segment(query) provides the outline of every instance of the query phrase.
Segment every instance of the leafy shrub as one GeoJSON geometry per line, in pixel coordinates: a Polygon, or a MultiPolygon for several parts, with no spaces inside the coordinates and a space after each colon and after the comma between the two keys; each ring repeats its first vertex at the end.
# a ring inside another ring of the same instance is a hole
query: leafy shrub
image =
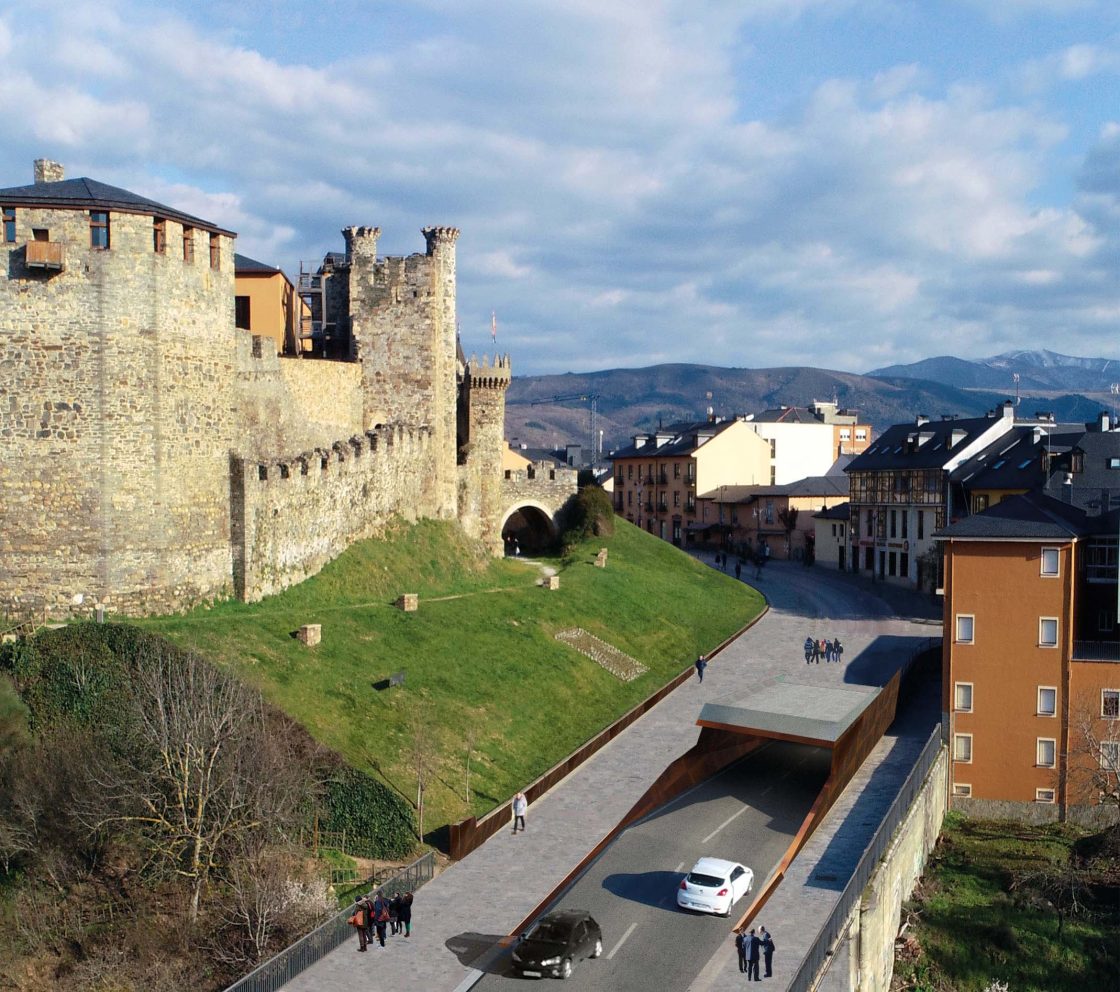
{"type": "Polygon", "coordinates": [[[582,487],[566,511],[567,523],[562,538],[563,547],[566,554],[571,553],[579,544],[593,536],[598,537],[609,537],[614,531],[614,512],[609,495],[599,486],[593,484],[582,487]]]}
{"type": "Polygon", "coordinates": [[[349,853],[361,856],[386,859],[402,857],[411,851],[416,841],[411,808],[387,786],[356,769],[348,768],[340,771],[326,783],[324,802],[325,817],[321,824],[324,830],[337,832],[346,831],[349,853]]]}

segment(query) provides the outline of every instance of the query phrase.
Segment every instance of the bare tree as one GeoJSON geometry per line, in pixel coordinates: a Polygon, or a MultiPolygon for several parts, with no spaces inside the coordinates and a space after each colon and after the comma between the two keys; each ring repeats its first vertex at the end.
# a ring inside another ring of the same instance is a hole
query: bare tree
{"type": "Polygon", "coordinates": [[[413,701],[408,712],[409,729],[410,759],[417,785],[416,803],[418,836],[422,839],[424,835],[424,807],[426,787],[433,769],[435,750],[432,738],[431,705],[426,699],[420,698],[413,701]]]}
{"type": "Polygon", "coordinates": [[[792,543],[792,535],[796,529],[799,512],[798,508],[794,507],[787,507],[778,511],[777,516],[784,529],[786,538],[787,555],[791,557],[793,552],[792,543]]]}
{"type": "Polygon", "coordinates": [[[471,763],[475,746],[477,734],[477,729],[473,721],[468,728],[465,740],[464,787],[464,794],[468,809],[468,814],[471,803],[471,790],[470,786],[471,768],[471,763]]]}
{"type": "Polygon", "coordinates": [[[1070,785],[1077,798],[1090,801],[1096,799],[1101,805],[1112,807],[1114,823],[1120,824],[1120,698],[1097,696],[1087,693],[1079,697],[1071,710],[1068,764],[1070,785]]]}
{"type": "Polygon", "coordinates": [[[261,697],[195,655],[165,652],[145,660],[133,677],[132,702],[133,739],[115,761],[96,762],[92,770],[108,807],[91,819],[94,827],[125,823],[137,827],[146,842],[150,861],[164,863],[190,884],[188,915],[192,925],[196,920],[210,873],[223,866],[229,853],[249,848],[248,838],[285,819],[299,800],[300,776],[285,773],[300,766],[292,761],[286,770],[273,735],[268,734],[261,697]]]}

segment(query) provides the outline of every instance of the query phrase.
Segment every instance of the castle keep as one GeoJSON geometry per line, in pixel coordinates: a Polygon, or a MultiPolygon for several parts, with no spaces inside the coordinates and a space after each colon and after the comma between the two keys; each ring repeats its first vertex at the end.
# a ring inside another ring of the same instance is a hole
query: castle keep
{"type": "Polygon", "coordinates": [[[390,517],[458,519],[466,531],[500,552],[504,514],[501,457],[509,358],[466,362],[456,339],[455,228],[425,228],[426,251],[403,258],[377,258],[378,228],[346,228],[344,253],[331,253],[314,277],[319,332],[329,324],[331,361],[278,356],[272,342],[234,328],[234,234],[209,222],[91,179],[66,180],[59,165],[39,160],[32,185],[0,190],[3,225],[0,270],[0,611],[63,613],[84,602],[128,614],[173,610],[228,594],[254,600],[312,575],[355,540],[373,535],[390,517]]]}

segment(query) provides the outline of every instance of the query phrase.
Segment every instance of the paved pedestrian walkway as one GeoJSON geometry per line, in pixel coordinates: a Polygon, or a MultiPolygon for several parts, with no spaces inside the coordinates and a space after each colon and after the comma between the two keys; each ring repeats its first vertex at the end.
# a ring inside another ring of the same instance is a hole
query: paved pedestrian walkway
{"type": "MultiPolygon", "coordinates": [[[[412,939],[397,937],[361,956],[354,939],[285,985],[292,992],[413,988],[444,992],[468,987],[474,974],[470,966],[513,929],[626,813],[670,762],[694,744],[699,734],[695,722],[703,704],[783,676],[818,684],[882,684],[912,653],[940,635],[940,628],[898,615],[905,610],[895,590],[887,598],[826,570],[772,561],[755,584],[768,596],[772,609],[762,621],[713,659],[702,684],[692,681],[679,688],[529,808],[524,833],[500,832],[462,861],[453,865],[415,894],[412,939]],[[801,646],[806,636],[840,638],[845,646],[844,663],[806,666],[801,646]]],[[[794,954],[792,917],[776,902],[787,887],[784,883],[766,911],[779,947],[776,975],[788,974],[794,954]]],[[[819,845],[831,855],[825,830],[837,831],[844,805],[860,783],[856,780],[795,865],[820,857],[819,845]]],[[[693,985],[693,989],[723,989],[723,955],[714,959],[693,985]]],[[[903,760],[888,747],[881,747],[861,772],[864,780],[874,775],[876,761],[903,760]]],[[[928,602],[914,596],[914,606],[927,616],[932,613],[928,602]]],[[[811,920],[800,920],[797,925],[815,933],[811,920]]]]}

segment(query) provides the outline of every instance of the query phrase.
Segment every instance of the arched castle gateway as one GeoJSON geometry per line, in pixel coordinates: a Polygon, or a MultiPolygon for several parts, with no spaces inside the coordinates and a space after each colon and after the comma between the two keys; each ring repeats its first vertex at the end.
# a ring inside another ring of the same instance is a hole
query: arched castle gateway
{"type": "Polygon", "coordinates": [[[3,224],[0,261],[0,611],[65,613],[78,601],[132,614],[181,609],[200,601],[232,594],[251,601],[311,576],[354,541],[375,534],[390,517],[458,519],[467,532],[501,553],[503,400],[510,376],[509,356],[465,362],[456,340],[455,228],[425,228],[426,251],[406,257],[377,258],[377,228],[347,228],[345,253],[330,253],[313,277],[320,325],[330,325],[335,362],[277,356],[271,342],[235,328],[233,232],[93,179],[66,180],[57,163],[37,161],[34,184],[0,190],[3,224]]]}

